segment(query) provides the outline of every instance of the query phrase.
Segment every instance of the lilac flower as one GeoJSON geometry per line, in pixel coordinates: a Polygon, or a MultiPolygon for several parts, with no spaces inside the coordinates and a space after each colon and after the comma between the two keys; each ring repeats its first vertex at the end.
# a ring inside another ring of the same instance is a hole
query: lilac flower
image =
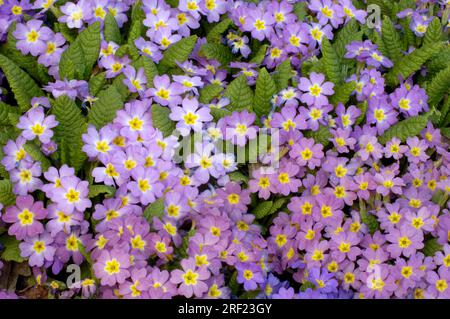
{"type": "Polygon", "coordinates": [[[52,93],[53,97],[56,98],[62,95],[66,95],[74,101],[76,97],[82,100],[87,96],[89,91],[87,82],[82,80],[70,80],[64,79],[63,81],[57,80],[53,83],[48,82],[48,85],[44,86],[44,90],[52,93]]]}
{"type": "Polygon", "coordinates": [[[294,145],[289,153],[292,158],[296,159],[297,164],[300,166],[308,166],[311,170],[320,165],[321,159],[324,155],[322,150],[324,145],[319,144],[315,144],[314,140],[310,139],[302,138],[299,143],[294,145]]]}
{"type": "Polygon", "coordinates": [[[251,32],[252,37],[261,41],[265,38],[270,36],[273,31],[273,27],[272,27],[275,22],[275,20],[270,12],[265,12],[258,8],[250,11],[247,17],[243,26],[245,31],[251,32]]]}
{"type": "Polygon", "coordinates": [[[334,85],[332,82],[324,82],[325,78],[324,74],[319,74],[312,72],[310,76],[310,79],[306,78],[301,78],[298,86],[301,91],[305,92],[301,97],[301,101],[311,106],[312,105],[320,107],[320,106],[328,104],[328,100],[326,96],[335,94],[333,89],[334,85]]]}
{"type": "Polygon", "coordinates": [[[48,27],[42,26],[43,21],[37,20],[31,20],[24,24],[18,24],[14,32],[13,33],[14,37],[18,40],[16,45],[18,50],[25,55],[29,53],[34,56],[37,56],[46,51],[46,41],[49,40],[53,33],[48,27]]]}
{"type": "Polygon", "coordinates": [[[208,288],[204,281],[210,277],[210,273],[205,266],[197,267],[194,259],[190,258],[191,259],[182,259],[181,264],[182,270],[178,269],[172,270],[171,275],[170,282],[174,284],[181,284],[178,288],[178,292],[188,298],[192,297],[193,295],[197,297],[201,297],[204,293],[208,291],[208,288]]]}
{"type": "Polygon", "coordinates": [[[102,285],[113,286],[117,283],[122,284],[130,275],[129,269],[130,265],[129,255],[119,250],[104,250],[96,261],[93,267],[96,277],[101,280],[102,285]]]}
{"type": "Polygon", "coordinates": [[[40,162],[28,162],[22,161],[18,166],[18,167],[10,172],[10,176],[11,180],[14,184],[13,193],[23,196],[40,188],[44,184],[39,178],[41,175],[41,167],[40,162]]]}
{"type": "Polygon", "coordinates": [[[54,115],[45,116],[43,108],[39,106],[30,110],[23,116],[19,120],[17,127],[23,130],[22,135],[26,140],[32,140],[37,137],[43,143],[49,143],[54,131],[50,130],[58,125],[54,115]]]}
{"type": "Polygon", "coordinates": [[[42,224],[39,220],[45,219],[47,215],[47,212],[44,207],[42,202],[34,202],[33,198],[30,194],[26,196],[19,196],[16,200],[16,206],[7,207],[2,217],[3,221],[9,223],[14,224],[9,227],[8,232],[10,235],[15,236],[18,240],[22,240],[27,237],[33,237],[44,232],[44,228],[42,224]]]}
{"type": "Polygon", "coordinates": [[[144,91],[147,81],[146,77],[144,73],[144,68],[140,68],[136,73],[136,70],[131,66],[126,66],[123,71],[124,76],[125,74],[125,78],[123,81],[130,91],[131,92],[139,92],[139,93],[144,91]]]}
{"type": "Polygon", "coordinates": [[[256,138],[257,131],[257,127],[253,125],[255,118],[255,114],[246,111],[240,112],[233,112],[232,115],[227,116],[218,122],[218,127],[220,127],[225,140],[230,140],[234,144],[242,147],[246,145],[247,140],[251,140],[256,138]]]}
{"type": "Polygon", "coordinates": [[[146,205],[154,201],[158,198],[162,196],[163,186],[162,184],[158,182],[159,178],[159,174],[154,168],[148,168],[138,167],[133,170],[131,174],[134,180],[127,185],[132,194],[138,198],[143,205],[146,205]]]}
{"type": "Polygon", "coordinates": [[[69,2],[62,6],[61,7],[61,11],[64,15],[59,18],[60,22],[66,23],[69,28],[76,28],[78,29],[82,27],[84,21],[89,20],[91,16],[89,1],[81,0],[76,3],[69,2]]]}
{"type": "Polygon", "coordinates": [[[246,291],[255,290],[259,284],[264,283],[264,278],[261,269],[257,264],[251,263],[239,263],[235,265],[238,272],[237,282],[243,284],[246,291]]]}
{"type": "Polygon", "coordinates": [[[180,94],[184,91],[182,86],[178,83],[174,82],[175,83],[170,83],[170,78],[166,74],[162,76],[156,76],[153,80],[154,88],[148,89],[148,94],[154,98],[154,100],[164,106],[178,106],[182,101],[180,94]]]}
{"type": "Polygon", "coordinates": [[[391,255],[391,257],[396,258],[402,254],[407,257],[409,257],[416,252],[417,249],[423,248],[423,233],[414,228],[410,226],[405,225],[397,229],[393,229],[386,235],[386,239],[393,244],[388,245],[386,249],[391,255]]]}
{"type": "Polygon", "coordinates": [[[318,291],[322,293],[329,293],[336,292],[337,290],[338,282],[334,279],[334,275],[329,273],[325,270],[317,267],[314,267],[308,271],[308,277],[309,281],[313,283],[317,288],[318,291]]]}
{"type": "Polygon", "coordinates": [[[27,237],[19,246],[21,252],[21,256],[25,258],[29,257],[29,264],[32,268],[34,266],[41,267],[46,263],[52,262],[54,257],[55,251],[56,250],[51,244],[53,243],[53,239],[51,235],[47,233],[44,233],[34,237],[27,237]]]}
{"type": "Polygon", "coordinates": [[[425,142],[424,140],[420,140],[416,137],[411,137],[407,139],[408,150],[406,153],[408,156],[409,161],[412,163],[417,163],[426,161],[429,157],[426,153],[426,151],[428,147],[425,142]]]}
{"type": "Polygon", "coordinates": [[[75,209],[83,213],[85,209],[91,207],[92,203],[88,198],[89,189],[88,188],[89,183],[86,181],[82,181],[75,177],[66,177],[61,179],[61,187],[56,189],[53,194],[54,199],[58,204],[60,208],[69,213],[72,213],[75,209]]]}
{"type": "Polygon", "coordinates": [[[211,121],[213,119],[208,108],[206,107],[199,107],[197,99],[193,98],[194,99],[185,98],[182,102],[182,107],[177,106],[171,108],[170,119],[177,122],[176,128],[180,132],[182,136],[186,136],[192,131],[196,132],[200,132],[203,126],[203,123],[211,121]]]}

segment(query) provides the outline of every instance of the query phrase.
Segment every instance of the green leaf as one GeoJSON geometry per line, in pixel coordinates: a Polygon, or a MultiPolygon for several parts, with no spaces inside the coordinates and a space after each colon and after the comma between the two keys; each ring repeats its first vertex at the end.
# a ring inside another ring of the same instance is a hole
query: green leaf
{"type": "Polygon", "coordinates": [[[2,203],[5,207],[7,206],[14,205],[16,196],[13,194],[12,189],[12,184],[10,180],[0,180],[0,203],[2,203]]]}
{"type": "Polygon", "coordinates": [[[208,43],[221,43],[222,32],[223,33],[229,28],[233,21],[229,18],[225,18],[215,25],[208,33],[206,37],[208,43]]]}
{"type": "Polygon", "coordinates": [[[328,127],[324,126],[320,126],[318,130],[316,131],[311,131],[305,132],[305,136],[309,138],[313,138],[317,144],[322,144],[324,148],[330,143],[330,137],[331,139],[332,135],[330,132],[328,127]]]}
{"type": "Polygon", "coordinates": [[[436,238],[432,238],[425,241],[423,250],[422,250],[425,256],[429,257],[433,257],[438,251],[442,251],[443,249],[442,245],[441,245],[438,243],[436,238]]]}
{"type": "Polygon", "coordinates": [[[115,43],[120,45],[122,43],[122,39],[119,27],[118,28],[117,22],[115,18],[111,13],[112,12],[108,12],[105,18],[104,23],[104,37],[107,42],[111,41],[115,43]]]}
{"type": "Polygon", "coordinates": [[[100,35],[100,22],[95,22],[81,32],[73,43],[62,53],[59,66],[61,78],[74,79],[86,79],[90,76],[92,68],[97,61],[99,55],[101,38],[100,35]]]}
{"type": "Polygon", "coordinates": [[[188,59],[190,55],[194,48],[198,38],[196,35],[189,36],[191,37],[184,38],[177,42],[171,45],[165,52],[159,64],[161,66],[164,68],[171,68],[177,66],[176,62],[182,63],[188,59]]]}
{"type": "Polygon", "coordinates": [[[436,43],[437,43],[441,42],[443,34],[440,20],[438,17],[434,17],[434,18],[430,23],[425,34],[423,42],[423,46],[430,46],[436,43]]]}
{"type": "Polygon", "coordinates": [[[252,213],[257,219],[261,219],[270,214],[273,205],[273,201],[262,201],[264,202],[260,202],[253,210],[252,213]]]}
{"type": "Polygon", "coordinates": [[[362,124],[364,121],[366,117],[366,115],[368,108],[368,103],[369,102],[365,101],[358,105],[358,107],[361,112],[360,116],[356,119],[355,124],[358,125],[362,124]]]}
{"type": "Polygon", "coordinates": [[[13,34],[16,28],[16,24],[17,23],[13,22],[10,27],[8,31],[7,41],[4,44],[1,49],[1,53],[8,57],[10,59],[29,74],[33,78],[37,81],[41,83],[47,83],[50,81],[50,77],[48,75],[47,68],[41,64],[37,63],[37,58],[30,55],[29,54],[25,55],[20,52],[16,47],[17,41],[13,34]]]}
{"type": "Polygon", "coordinates": [[[283,198],[279,198],[274,201],[269,213],[269,215],[278,212],[288,200],[288,198],[282,197],[283,198]]]}
{"type": "Polygon", "coordinates": [[[106,82],[105,72],[102,72],[98,74],[91,77],[89,81],[89,90],[91,95],[96,96],[105,84],[106,82]]]}
{"type": "Polygon", "coordinates": [[[51,110],[59,124],[58,126],[54,128],[54,137],[58,146],[58,150],[62,164],[67,164],[72,167],[77,171],[82,167],[86,159],[86,155],[82,150],[83,143],[81,137],[86,130],[86,121],[77,105],[66,95],[62,95],[56,99],[51,109],[51,110]]]}
{"type": "Polygon", "coordinates": [[[430,45],[424,46],[415,50],[410,54],[402,58],[386,76],[386,81],[392,85],[397,85],[399,82],[399,75],[404,79],[408,78],[412,74],[421,69],[422,66],[435,54],[442,48],[442,43],[435,43],[430,45]]]}
{"type": "Polygon", "coordinates": [[[256,81],[255,93],[253,101],[253,109],[257,116],[259,117],[268,115],[272,107],[271,102],[273,95],[277,93],[277,90],[275,82],[265,68],[262,68],[259,72],[258,77],[256,81]]]}
{"type": "Polygon", "coordinates": [[[51,165],[50,161],[49,160],[41,151],[40,147],[35,144],[36,143],[30,142],[26,142],[28,143],[24,144],[24,149],[33,160],[40,162],[41,166],[43,172],[46,172],[51,165]]]}
{"type": "Polygon", "coordinates": [[[44,95],[43,91],[40,88],[30,76],[24,71],[15,64],[15,63],[5,56],[0,54],[0,68],[3,72],[6,77],[21,111],[27,111],[30,107],[30,102],[31,98],[44,95]]]}
{"type": "Polygon", "coordinates": [[[428,104],[436,107],[438,103],[444,98],[445,94],[449,92],[450,86],[450,63],[449,66],[438,73],[431,81],[427,86],[426,89],[429,98],[428,100],[428,104]]]}
{"type": "Polygon", "coordinates": [[[249,62],[252,63],[261,64],[264,60],[268,46],[267,44],[263,44],[253,56],[249,62]]]}
{"type": "Polygon", "coordinates": [[[273,78],[275,82],[277,87],[277,91],[280,91],[288,87],[289,83],[290,78],[291,79],[293,75],[291,66],[290,59],[286,59],[286,60],[279,64],[276,68],[273,74],[273,78]]]}
{"type": "Polygon", "coordinates": [[[153,104],[151,109],[153,126],[158,129],[163,133],[164,137],[166,137],[172,134],[175,130],[175,122],[174,122],[169,118],[170,110],[168,107],[164,107],[157,104],[153,104]]]}
{"type": "Polygon", "coordinates": [[[210,112],[213,117],[215,121],[217,121],[222,118],[231,114],[233,113],[227,109],[223,108],[216,108],[212,107],[211,109],[210,107],[210,112]]]}
{"type": "Polygon", "coordinates": [[[148,220],[146,221],[152,222],[153,217],[155,217],[162,218],[164,214],[164,207],[165,209],[164,202],[164,198],[159,198],[154,202],[148,205],[144,211],[144,217],[148,220]]]}
{"type": "Polygon", "coordinates": [[[105,89],[101,91],[98,95],[98,99],[93,104],[88,115],[88,123],[95,125],[97,129],[98,129],[104,126],[115,118],[117,110],[123,108],[123,102],[121,94],[119,93],[114,85],[112,85],[105,89]]]}
{"type": "Polygon", "coordinates": [[[0,243],[4,246],[4,250],[1,255],[1,259],[5,261],[11,261],[20,263],[24,261],[25,260],[20,254],[20,250],[19,246],[20,242],[14,237],[4,234],[0,237],[0,243]]]}
{"type": "Polygon", "coordinates": [[[384,133],[380,138],[379,136],[379,142],[383,144],[387,143],[389,141],[394,137],[399,138],[404,143],[408,137],[412,137],[417,135],[427,126],[429,114],[424,114],[426,115],[422,115],[411,117],[400,122],[391,127],[387,130],[384,133]]]}
{"type": "Polygon", "coordinates": [[[294,13],[297,17],[298,21],[304,21],[308,14],[307,10],[307,3],[305,2],[296,2],[294,5],[294,13]]]}
{"type": "Polygon", "coordinates": [[[324,64],[325,71],[327,78],[331,81],[336,85],[340,85],[342,82],[341,66],[339,57],[338,57],[336,52],[329,41],[325,36],[322,42],[322,52],[324,64]]]}
{"type": "Polygon", "coordinates": [[[15,114],[19,113],[18,112],[18,108],[14,107],[11,106],[5,103],[0,101],[0,125],[12,125],[12,123],[10,123],[9,116],[10,113],[15,114]]]}
{"type": "Polygon", "coordinates": [[[210,103],[213,99],[218,97],[222,92],[224,89],[223,87],[217,84],[211,84],[204,86],[199,92],[200,96],[199,97],[199,102],[205,104],[206,104],[210,103]]]}
{"type": "Polygon", "coordinates": [[[381,34],[384,47],[386,50],[388,56],[394,63],[401,59],[403,55],[401,45],[400,36],[389,17],[386,15],[382,24],[381,34]]]}
{"type": "Polygon", "coordinates": [[[449,64],[450,58],[450,47],[446,47],[446,48],[442,50],[437,54],[433,55],[433,56],[429,61],[427,64],[427,68],[430,74],[435,74],[446,68],[449,64]]]}
{"type": "Polygon", "coordinates": [[[114,197],[116,189],[114,187],[106,185],[90,185],[89,188],[89,198],[93,198],[99,195],[104,194],[105,194],[105,197],[109,198],[114,197]]]}
{"type": "Polygon", "coordinates": [[[340,103],[344,104],[345,105],[349,100],[353,92],[355,91],[356,87],[356,82],[354,81],[350,81],[352,82],[347,82],[342,84],[342,85],[334,87],[335,93],[330,99],[330,103],[336,106],[340,103]]]}
{"type": "Polygon", "coordinates": [[[199,55],[207,58],[208,59],[216,60],[220,63],[222,67],[228,67],[229,63],[233,60],[234,57],[230,50],[227,46],[217,43],[206,43],[201,46],[199,53],[199,55]]]}
{"type": "Polygon", "coordinates": [[[238,274],[236,270],[235,270],[231,276],[229,281],[228,286],[230,289],[232,294],[235,295],[236,295],[239,289],[239,284],[237,281],[237,276],[238,274]]]}
{"type": "Polygon", "coordinates": [[[147,79],[147,87],[153,87],[153,81],[154,77],[158,75],[158,70],[155,64],[149,57],[145,56],[141,56],[133,65],[136,69],[138,69],[142,67],[144,68],[144,72],[147,79]]]}
{"type": "Polygon", "coordinates": [[[247,184],[248,184],[248,182],[249,178],[245,175],[239,171],[235,171],[228,174],[228,177],[229,175],[231,181],[241,183],[239,182],[243,182],[247,184]]]}
{"type": "Polygon", "coordinates": [[[346,52],[346,46],[354,41],[361,41],[362,37],[362,31],[359,31],[359,25],[357,21],[353,18],[336,34],[336,39],[333,46],[334,46],[337,56],[341,59],[343,58],[346,52]]]}
{"type": "Polygon", "coordinates": [[[55,23],[55,31],[59,31],[69,43],[73,43],[76,40],[77,32],[78,29],[72,28],[74,29],[69,28],[66,23],[55,23]]]}
{"type": "Polygon", "coordinates": [[[145,15],[142,9],[140,0],[133,5],[131,17],[131,24],[128,33],[128,38],[127,42],[130,49],[130,54],[133,59],[137,59],[139,56],[139,52],[137,48],[134,43],[136,39],[142,36],[143,26],[143,22],[145,15]]]}
{"type": "Polygon", "coordinates": [[[230,104],[231,104],[228,108],[233,111],[238,111],[246,109],[251,111],[253,100],[253,93],[252,89],[248,86],[247,81],[245,75],[241,75],[232,81],[228,86],[225,91],[224,96],[230,99],[230,104]]]}

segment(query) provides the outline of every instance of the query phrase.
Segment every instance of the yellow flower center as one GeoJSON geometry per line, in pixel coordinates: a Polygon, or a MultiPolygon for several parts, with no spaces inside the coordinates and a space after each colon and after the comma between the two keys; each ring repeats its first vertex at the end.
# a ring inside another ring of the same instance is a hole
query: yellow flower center
{"type": "Polygon", "coordinates": [[[120,272],[120,262],[113,258],[113,259],[106,262],[104,269],[108,274],[108,275],[112,275],[116,274],[120,272]]]}

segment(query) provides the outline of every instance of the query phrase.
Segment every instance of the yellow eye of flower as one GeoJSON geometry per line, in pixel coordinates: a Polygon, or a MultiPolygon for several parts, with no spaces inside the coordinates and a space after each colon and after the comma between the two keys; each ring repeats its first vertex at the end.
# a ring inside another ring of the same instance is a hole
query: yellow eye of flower
{"type": "Polygon", "coordinates": [[[255,19],[257,20],[255,21],[254,26],[258,31],[265,30],[266,26],[265,28],[265,21],[259,19],[255,19]]]}

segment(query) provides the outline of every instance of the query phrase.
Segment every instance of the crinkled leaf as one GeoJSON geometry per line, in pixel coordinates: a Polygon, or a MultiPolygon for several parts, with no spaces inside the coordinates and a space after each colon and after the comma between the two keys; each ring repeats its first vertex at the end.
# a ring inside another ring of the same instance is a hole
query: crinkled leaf
{"type": "Polygon", "coordinates": [[[286,60],[279,64],[276,68],[272,75],[274,80],[277,87],[277,91],[280,91],[288,87],[289,83],[289,81],[292,77],[293,76],[292,69],[290,61],[290,59],[286,59],[286,60]]]}
{"type": "Polygon", "coordinates": [[[228,47],[219,43],[206,43],[201,46],[199,53],[199,55],[211,60],[216,60],[220,63],[222,67],[228,67],[229,63],[233,60],[233,55],[228,47]]]}
{"type": "Polygon", "coordinates": [[[311,131],[305,132],[305,136],[309,138],[313,138],[314,139],[316,143],[321,144],[325,147],[330,143],[329,139],[333,136],[330,132],[328,127],[324,126],[320,126],[318,130],[316,131],[311,131]]]}
{"type": "Polygon", "coordinates": [[[424,114],[426,115],[422,115],[411,117],[400,122],[391,127],[383,133],[383,135],[379,138],[379,142],[383,144],[387,143],[389,141],[394,137],[399,138],[404,143],[408,137],[412,137],[417,135],[427,126],[429,114],[424,114]]]}
{"type": "Polygon", "coordinates": [[[89,90],[91,95],[96,96],[101,89],[102,89],[106,82],[105,72],[102,72],[98,74],[91,77],[88,84],[89,84],[89,90]]]}
{"type": "Polygon", "coordinates": [[[0,54],[0,68],[6,77],[11,88],[14,94],[16,100],[21,110],[24,111],[28,110],[30,107],[30,101],[32,97],[45,95],[40,88],[32,78],[24,71],[12,61],[4,55],[0,54]]]}
{"type": "Polygon", "coordinates": [[[1,254],[1,259],[5,261],[12,261],[20,263],[24,261],[25,260],[20,254],[20,250],[19,246],[20,242],[14,237],[4,234],[0,237],[0,243],[3,245],[4,249],[2,253],[1,254]]]}
{"type": "Polygon", "coordinates": [[[231,114],[233,113],[227,109],[221,108],[212,108],[211,107],[210,112],[213,117],[215,121],[217,121],[222,118],[231,114]]]}
{"type": "Polygon", "coordinates": [[[144,217],[150,222],[152,222],[153,217],[155,217],[162,218],[164,214],[164,198],[159,198],[154,202],[148,205],[144,211],[144,217]]]}
{"type": "Polygon", "coordinates": [[[169,136],[170,135],[174,132],[175,128],[175,122],[174,122],[169,118],[170,110],[168,107],[164,107],[157,104],[153,104],[151,109],[152,115],[152,120],[153,126],[161,131],[165,137],[169,136]]]}
{"type": "Polygon", "coordinates": [[[95,125],[98,129],[110,122],[115,118],[117,110],[121,109],[123,106],[123,101],[121,95],[113,84],[106,89],[101,91],[98,95],[98,99],[93,104],[88,115],[88,123],[95,125]]]}
{"type": "Polygon", "coordinates": [[[95,22],[81,32],[73,43],[62,53],[59,65],[59,70],[61,78],[74,79],[86,79],[90,76],[92,68],[97,61],[99,55],[101,38],[100,35],[100,22],[95,22]]]}
{"type": "Polygon", "coordinates": [[[253,210],[252,213],[257,219],[261,219],[270,214],[273,205],[273,201],[262,201],[264,202],[260,202],[253,210]]]}
{"type": "Polygon", "coordinates": [[[429,257],[433,257],[438,251],[442,251],[443,247],[438,243],[436,238],[432,238],[425,241],[423,250],[422,250],[425,256],[429,257]]]}
{"type": "Polygon", "coordinates": [[[434,43],[429,45],[421,47],[415,50],[410,54],[402,58],[398,62],[390,72],[386,74],[386,79],[389,84],[395,85],[399,83],[399,75],[404,79],[408,78],[412,74],[421,69],[422,66],[435,54],[442,48],[442,43],[434,43]]]}
{"type": "Polygon", "coordinates": [[[164,53],[163,57],[159,63],[159,65],[163,67],[168,68],[176,67],[176,62],[182,63],[188,59],[190,55],[194,48],[198,38],[196,35],[189,36],[191,37],[184,38],[177,42],[171,45],[164,53]]]}
{"type": "Polygon", "coordinates": [[[54,128],[54,138],[58,146],[58,151],[60,158],[62,164],[67,164],[75,169],[76,171],[80,169],[86,159],[86,154],[81,150],[83,145],[81,137],[86,130],[86,121],[80,110],[73,100],[71,100],[67,95],[62,95],[56,99],[51,109],[51,110],[59,124],[58,126],[54,128]]]}
{"type": "Polygon", "coordinates": [[[403,56],[402,51],[400,37],[399,33],[395,28],[391,20],[388,16],[385,16],[382,24],[381,35],[384,47],[386,51],[388,56],[394,63],[398,61],[403,56]]]}
{"type": "Polygon", "coordinates": [[[273,95],[277,93],[277,90],[275,82],[265,68],[262,68],[259,72],[258,77],[256,81],[255,93],[253,101],[253,109],[258,117],[263,116],[267,116],[271,110],[272,106],[271,105],[271,100],[273,95]]]}
{"type": "Polygon", "coordinates": [[[2,203],[5,207],[14,204],[15,200],[15,196],[12,191],[12,184],[10,180],[0,180],[0,203],[2,203]]]}
{"type": "Polygon", "coordinates": [[[200,95],[199,100],[200,103],[206,104],[210,103],[213,99],[218,97],[222,92],[224,89],[223,87],[217,84],[211,84],[204,86],[199,92],[200,95]]]}
{"type": "Polygon", "coordinates": [[[111,41],[115,43],[120,45],[122,41],[122,39],[119,27],[118,28],[117,22],[115,18],[111,13],[112,12],[108,12],[104,20],[104,37],[107,42],[111,41]]]}
{"type": "Polygon", "coordinates": [[[332,46],[329,40],[325,36],[322,42],[322,50],[323,60],[325,71],[327,78],[331,81],[336,85],[340,85],[342,82],[341,65],[340,60],[335,50],[332,46]]]}
{"type": "Polygon", "coordinates": [[[31,142],[26,142],[28,143],[24,144],[24,149],[30,156],[34,161],[40,162],[41,166],[43,172],[47,171],[51,164],[48,158],[42,153],[40,148],[35,143],[31,142]]]}
{"type": "Polygon", "coordinates": [[[423,46],[430,46],[441,41],[443,33],[442,30],[442,26],[439,18],[438,17],[434,17],[432,21],[430,23],[425,34],[423,42],[423,46]]]}
{"type": "Polygon", "coordinates": [[[106,185],[90,185],[89,188],[89,198],[93,198],[99,195],[104,194],[105,194],[105,197],[110,198],[114,196],[115,194],[116,189],[114,187],[106,185]]]}
{"type": "Polygon", "coordinates": [[[232,81],[228,86],[225,91],[224,96],[230,99],[230,105],[228,108],[233,111],[242,110],[246,109],[251,111],[253,100],[253,93],[252,89],[248,86],[247,81],[245,75],[241,75],[232,81]]]}
{"type": "Polygon", "coordinates": [[[213,27],[208,33],[206,37],[208,43],[220,43],[221,41],[222,34],[227,30],[232,23],[232,20],[229,18],[225,18],[222,20],[213,27]]]}
{"type": "Polygon", "coordinates": [[[353,17],[336,35],[336,39],[333,46],[334,46],[337,56],[342,59],[346,52],[346,46],[354,41],[361,41],[362,37],[362,33],[359,29],[359,24],[353,17]]]}
{"type": "Polygon", "coordinates": [[[256,53],[254,54],[249,62],[251,63],[260,64],[263,62],[266,55],[267,50],[268,46],[267,44],[262,44],[256,53]]]}
{"type": "Polygon", "coordinates": [[[429,98],[428,100],[428,104],[436,107],[438,103],[444,98],[445,94],[449,92],[450,86],[450,63],[449,66],[438,73],[431,81],[427,86],[426,90],[429,98]]]}
{"type": "Polygon", "coordinates": [[[341,103],[345,105],[349,100],[356,87],[356,82],[354,81],[350,81],[352,82],[346,82],[339,86],[335,86],[334,89],[335,93],[330,99],[330,103],[336,106],[337,106],[337,104],[341,103]]]}

